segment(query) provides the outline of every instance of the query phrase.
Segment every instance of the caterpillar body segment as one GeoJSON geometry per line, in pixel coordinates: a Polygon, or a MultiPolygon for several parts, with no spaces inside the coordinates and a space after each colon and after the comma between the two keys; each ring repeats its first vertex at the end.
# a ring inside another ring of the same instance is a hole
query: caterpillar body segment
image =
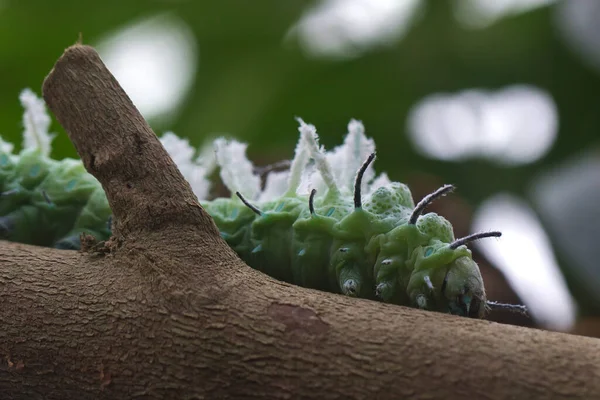
{"type": "Polygon", "coordinates": [[[251,239],[253,248],[247,262],[254,267],[278,279],[288,282],[294,282],[292,267],[292,253],[293,225],[302,210],[300,199],[284,198],[268,205],[260,216],[256,216],[251,226],[251,239]]]}
{"type": "Polygon", "coordinates": [[[334,227],[342,210],[351,210],[351,204],[340,202],[334,205],[324,205],[322,199],[316,201],[316,205],[311,202],[310,196],[314,198],[315,191],[310,192],[308,212],[304,208],[293,225],[293,231],[292,265],[295,283],[306,287],[339,293],[339,290],[331,289],[337,287],[335,281],[335,275],[330,272],[329,267],[334,238],[334,227]]]}
{"type": "Polygon", "coordinates": [[[96,185],[93,181],[88,184],[93,187],[87,202],[81,209],[75,221],[71,230],[54,243],[54,247],[64,249],[79,249],[81,245],[80,238],[83,233],[102,239],[110,237],[112,230],[111,224],[112,220],[112,213],[103,189],[101,185],[96,185]]]}
{"type": "MultiPolygon", "coordinates": [[[[0,213],[3,217],[3,238],[7,240],[44,246],[53,246],[72,230],[80,228],[81,232],[88,231],[96,225],[92,222],[86,219],[85,205],[89,210],[97,213],[102,209],[110,211],[106,197],[99,182],[91,175],[87,173],[80,160],[68,159],[58,161],[45,157],[38,150],[26,149],[17,156],[5,153],[0,154],[0,174],[2,191],[0,195],[0,213]],[[103,208],[93,200],[106,204],[103,208]],[[97,196],[91,196],[94,191],[97,196]]],[[[98,232],[100,236],[110,235],[110,230],[105,229],[98,232]]]]}

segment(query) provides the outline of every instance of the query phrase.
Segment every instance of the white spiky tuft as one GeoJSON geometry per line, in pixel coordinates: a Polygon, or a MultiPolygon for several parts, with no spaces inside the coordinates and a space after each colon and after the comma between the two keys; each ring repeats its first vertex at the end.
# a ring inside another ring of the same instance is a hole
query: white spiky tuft
{"type": "MultiPolygon", "coordinates": [[[[345,195],[351,195],[354,190],[354,185],[357,172],[370,154],[375,152],[375,144],[373,140],[366,137],[363,124],[359,120],[352,119],[348,125],[348,131],[343,144],[328,152],[320,151],[324,154],[338,188],[345,195]]],[[[306,194],[313,188],[317,189],[318,193],[322,193],[328,187],[319,169],[311,168],[308,165],[304,170],[302,176],[302,180],[297,193],[306,194]]],[[[362,183],[362,189],[363,193],[368,193],[371,189],[371,183],[375,176],[372,163],[364,173],[362,183]]]]}
{"type": "Polygon", "coordinates": [[[55,136],[48,131],[51,123],[51,119],[46,109],[45,103],[43,99],[38,97],[31,89],[27,88],[20,93],[19,98],[21,103],[24,108],[23,121],[24,130],[23,135],[23,148],[26,149],[36,148],[40,150],[42,154],[48,156],[51,151],[51,143],[55,136]]]}
{"type": "Polygon", "coordinates": [[[306,165],[309,159],[309,152],[306,143],[303,139],[302,135],[300,135],[295,151],[294,157],[291,163],[287,190],[285,194],[287,196],[295,196],[299,189],[302,181],[303,174],[306,168],[306,165]]]}
{"type": "Polygon", "coordinates": [[[258,198],[258,202],[265,202],[277,199],[285,195],[288,195],[290,175],[290,171],[271,171],[267,176],[264,189],[260,194],[258,198]]]}
{"type": "Polygon", "coordinates": [[[14,149],[14,145],[12,143],[4,141],[0,136],[0,152],[10,154],[12,153],[14,149]]]}
{"type": "Polygon", "coordinates": [[[186,167],[193,163],[192,159],[196,151],[189,143],[187,139],[180,138],[172,132],[168,131],[163,134],[160,140],[165,149],[179,168],[186,167]]]}
{"type": "Polygon", "coordinates": [[[228,140],[224,138],[219,138],[214,141],[215,152],[217,164],[221,167],[220,175],[223,182],[233,195],[238,191],[247,199],[256,199],[260,191],[260,177],[254,174],[254,168],[252,163],[247,159],[246,154],[247,145],[234,140],[228,140]]]}
{"type": "Polygon", "coordinates": [[[206,172],[207,176],[211,175],[215,170],[217,166],[216,157],[212,141],[208,141],[199,149],[197,159],[196,157],[195,163],[201,166],[206,172]]]}
{"type": "Polygon", "coordinates": [[[209,173],[201,166],[196,166],[193,168],[188,169],[190,170],[181,171],[183,176],[190,185],[194,193],[199,201],[208,199],[210,192],[211,187],[211,183],[208,179],[209,173]]]}
{"type": "MultiPolygon", "coordinates": [[[[363,123],[357,120],[353,119],[348,123],[348,133],[345,139],[343,147],[345,157],[343,170],[340,173],[340,180],[348,189],[353,190],[357,172],[370,155],[375,152],[375,144],[373,140],[366,137],[363,123]]],[[[373,179],[375,174],[372,162],[364,173],[362,180],[362,188],[363,192],[368,188],[369,184],[373,179]]]]}
{"type": "Polygon", "coordinates": [[[392,183],[388,176],[385,172],[383,172],[377,177],[376,177],[370,185],[366,193],[369,194],[373,192],[379,188],[387,185],[392,183]]]}
{"type": "MultiPolygon", "coordinates": [[[[355,180],[357,173],[370,154],[375,152],[375,145],[373,140],[366,137],[363,124],[359,120],[352,119],[348,125],[348,132],[342,145],[335,147],[332,151],[327,153],[328,160],[333,167],[333,171],[341,190],[346,194],[353,192],[355,180]]],[[[374,177],[373,164],[370,164],[362,178],[362,188],[363,192],[367,190],[370,182],[374,177]]]]}
{"type": "Polygon", "coordinates": [[[323,195],[327,190],[326,186],[315,166],[314,160],[310,159],[310,160],[302,171],[301,182],[296,192],[300,195],[309,195],[312,189],[317,189],[317,196],[323,195]]]}
{"type": "Polygon", "coordinates": [[[321,179],[323,180],[329,191],[328,193],[335,195],[339,195],[339,191],[337,183],[325,151],[319,144],[316,129],[313,125],[305,123],[301,118],[296,118],[300,125],[299,130],[301,135],[301,139],[304,140],[306,146],[311,156],[315,162],[317,170],[319,171],[321,179]]]}
{"type": "Polygon", "coordinates": [[[204,165],[197,160],[192,159],[197,151],[190,145],[188,140],[180,138],[172,132],[165,132],[160,140],[166,151],[171,157],[186,180],[190,185],[194,193],[199,200],[207,199],[211,188],[211,183],[207,177],[211,174],[215,167],[214,161],[211,165],[210,159],[203,160],[204,165]]]}

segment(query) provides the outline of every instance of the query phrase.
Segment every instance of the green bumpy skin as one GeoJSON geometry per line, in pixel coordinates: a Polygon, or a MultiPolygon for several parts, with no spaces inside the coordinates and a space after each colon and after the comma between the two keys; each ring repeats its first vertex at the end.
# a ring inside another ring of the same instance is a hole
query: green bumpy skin
{"type": "MultiPolygon", "coordinates": [[[[402,305],[472,317],[484,316],[486,297],[480,272],[469,251],[464,245],[453,249],[449,245],[454,239],[452,227],[446,219],[433,213],[421,215],[415,224],[407,223],[415,206],[408,186],[400,183],[388,183],[362,198],[362,205],[356,209],[352,197],[336,193],[315,200],[314,213],[309,212],[309,196],[287,195],[276,200],[254,205],[261,211],[254,211],[235,198],[221,198],[201,203],[220,229],[222,237],[248,265],[277,279],[310,288],[402,305]]],[[[19,156],[0,152],[0,176],[2,188],[0,199],[0,230],[3,239],[30,244],[67,249],[79,249],[81,233],[91,234],[100,240],[109,239],[111,211],[100,183],[86,171],[80,160],[67,159],[60,161],[53,160],[34,150],[25,150],[19,156]]]]}
{"type": "Polygon", "coordinates": [[[79,248],[79,234],[85,232],[101,238],[110,237],[110,229],[106,224],[111,212],[101,185],[92,175],[88,174],[80,160],[68,159],[57,161],[43,156],[38,150],[28,149],[17,156],[0,152],[0,175],[1,183],[0,206],[0,231],[2,239],[29,244],[62,248],[79,248]]]}
{"type": "Polygon", "coordinates": [[[454,249],[449,246],[455,239],[451,224],[444,218],[434,213],[422,214],[414,225],[407,223],[415,206],[408,186],[398,183],[392,183],[379,188],[365,198],[361,208],[354,208],[352,198],[339,198],[331,203],[326,200],[317,200],[313,215],[308,210],[308,196],[285,197],[267,203],[253,205],[260,210],[260,216],[237,199],[220,199],[202,204],[215,221],[226,241],[248,265],[278,279],[305,287],[369,299],[379,299],[385,302],[472,317],[484,317],[486,297],[481,274],[468,249],[463,245],[454,249]]]}

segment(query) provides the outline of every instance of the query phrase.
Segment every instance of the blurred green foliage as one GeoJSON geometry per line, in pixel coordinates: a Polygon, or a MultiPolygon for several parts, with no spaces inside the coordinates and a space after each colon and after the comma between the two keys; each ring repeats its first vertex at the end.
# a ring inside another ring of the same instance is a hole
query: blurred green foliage
{"type": "MultiPolygon", "coordinates": [[[[93,44],[102,35],[134,19],[166,11],[173,11],[187,22],[196,35],[199,48],[199,68],[195,85],[178,119],[167,127],[159,121],[150,121],[158,133],[169,128],[199,146],[208,133],[225,132],[250,143],[250,158],[272,160],[292,156],[297,130],[294,115],[316,125],[326,147],[339,143],[350,117],[361,119],[378,145],[378,169],[387,171],[393,179],[400,179],[411,170],[426,170],[458,185],[463,194],[475,202],[500,189],[522,192],[541,164],[557,162],[597,141],[600,116],[596,111],[600,105],[600,78],[567,49],[554,32],[550,7],[503,20],[484,30],[469,30],[460,26],[452,16],[449,2],[429,1],[424,15],[400,42],[390,47],[374,49],[363,56],[349,61],[314,60],[304,56],[299,46],[282,46],[282,40],[286,32],[311,2],[266,0],[251,2],[230,0],[217,2],[169,1],[140,1],[6,0],[0,11],[0,72],[3,77],[0,89],[0,132],[6,139],[19,141],[21,110],[17,97],[22,88],[30,87],[40,93],[41,82],[65,47],[75,42],[81,31],[85,43],[93,44]],[[451,92],[472,87],[496,89],[513,83],[529,83],[545,89],[555,98],[560,114],[560,135],[550,154],[536,164],[514,168],[504,168],[480,161],[449,163],[426,159],[416,154],[404,133],[408,109],[424,96],[436,92],[451,92]],[[490,173],[498,178],[490,181],[490,173]]],[[[75,156],[75,152],[64,134],[56,139],[54,156],[75,156]]]]}

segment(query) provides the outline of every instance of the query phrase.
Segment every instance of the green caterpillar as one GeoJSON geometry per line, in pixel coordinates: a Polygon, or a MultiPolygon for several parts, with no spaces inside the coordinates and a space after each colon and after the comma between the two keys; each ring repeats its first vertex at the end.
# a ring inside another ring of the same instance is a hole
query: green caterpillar
{"type": "MultiPolygon", "coordinates": [[[[247,264],[277,279],[305,287],[469,317],[482,318],[493,307],[525,312],[524,306],[488,302],[479,269],[466,245],[471,241],[487,237],[500,236],[499,232],[478,233],[456,240],[450,222],[435,213],[422,214],[432,201],[453,190],[453,186],[446,185],[426,197],[415,205],[409,188],[402,183],[390,182],[384,174],[375,179],[371,166],[375,158],[374,143],[364,136],[364,129],[358,121],[351,121],[345,143],[328,154],[319,145],[315,127],[300,120],[300,139],[289,171],[268,173],[265,190],[260,190],[260,180],[245,157],[245,145],[220,138],[215,141],[214,164],[220,165],[222,180],[236,196],[201,201],[202,205],[213,218],[223,238],[247,264]]],[[[87,173],[80,160],[68,159],[57,161],[48,157],[51,136],[46,133],[49,120],[44,120],[45,110],[31,92],[24,92],[21,99],[26,108],[25,142],[35,143],[14,156],[11,144],[0,142],[0,233],[5,240],[64,249],[79,249],[82,232],[103,240],[110,237],[111,211],[100,183],[87,173]],[[36,118],[44,123],[26,127],[36,118]]],[[[179,141],[171,134],[160,139],[193,187],[196,180],[203,181],[214,168],[208,163],[182,161],[182,148],[185,159],[191,159],[186,142],[179,141]]],[[[200,199],[208,190],[195,188],[200,199]]]]}

